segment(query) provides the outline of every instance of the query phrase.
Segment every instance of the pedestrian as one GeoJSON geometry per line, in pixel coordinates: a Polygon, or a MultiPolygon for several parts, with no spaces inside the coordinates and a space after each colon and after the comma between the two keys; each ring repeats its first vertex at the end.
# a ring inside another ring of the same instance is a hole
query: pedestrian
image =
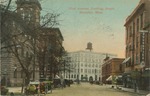
{"type": "Polygon", "coordinates": [[[13,92],[12,93],[11,91],[10,96],[15,96],[13,92]]]}
{"type": "Polygon", "coordinates": [[[45,94],[47,94],[48,90],[48,86],[46,82],[45,84],[45,94]]]}

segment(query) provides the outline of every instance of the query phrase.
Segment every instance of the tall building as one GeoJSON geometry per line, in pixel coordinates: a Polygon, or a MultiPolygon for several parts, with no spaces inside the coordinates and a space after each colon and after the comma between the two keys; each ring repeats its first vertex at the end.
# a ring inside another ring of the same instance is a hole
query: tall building
{"type": "MultiPolygon", "coordinates": [[[[0,14],[4,15],[0,15],[0,20],[4,20],[5,21],[2,27],[2,34],[0,38],[3,37],[4,44],[7,48],[5,48],[1,51],[0,57],[1,61],[1,73],[3,84],[3,85],[10,86],[21,86],[22,82],[28,83],[28,81],[34,80],[38,80],[41,78],[45,78],[50,77],[50,74],[56,74],[59,70],[59,61],[61,57],[63,48],[62,44],[63,40],[63,37],[59,28],[46,28],[40,25],[40,16],[41,6],[38,0],[16,0],[17,8],[17,12],[8,11],[4,14],[3,13],[5,7],[3,8],[2,9],[0,5],[0,14]],[[39,56],[43,56],[44,55],[39,55],[40,51],[44,54],[43,49],[41,50],[39,48],[43,46],[38,46],[41,44],[47,44],[45,45],[44,46],[46,52],[47,52],[44,56],[46,57],[42,63],[43,58],[39,58],[39,56]],[[9,50],[10,51],[6,50],[10,48],[14,49],[17,54],[12,54],[13,52],[9,50]],[[13,47],[7,47],[7,43],[9,45],[10,45],[12,44],[17,46],[13,47]],[[9,38],[9,36],[11,35],[15,37],[16,38],[9,38]],[[51,68],[50,64],[54,64],[53,65],[52,71],[51,68]],[[39,64],[44,64],[44,68],[40,66],[42,65],[39,64]],[[35,34],[36,31],[39,34],[35,34]],[[44,39],[48,39],[45,42],[44,39]],[[34,30],[37,29],[37,26],[39,30],[34,30]],[[47,34],[42,34],[45,33],[47,34]]],[[[1,48],[3,47],[2,45],[1,48]]]]}
{"type": "MultiPolygon", "coordinates": [[[[149,78],[149,76],[143,76],[147,74],[148,70],[150,70],[150,37],[150,33],[146,32],[142,32],[145,31],[150,31],[150,1],[148,0],[140,0],[139,4],[137,6],[131,14],[127,17],[125,25],[124,25],[126,29],[126,59],[122,62],[126,65],[125,72],[126,74],[131,75],[131,77],[136,74],[133,74],[134,70],[135,71],[139,72],[141,77],[135,76],[137,77],[135,81],[133,78],[128,78],[127,80],[132,81],[132,82],[133,85],[132,86],[130,81],[128,84],[125,85],[130,85],[128,86],[133,87],[134,83],[136,83],[138,87],[146,85],[147,87],[148,88],[150,84],[144,84],[144,82],[146,82],[150,81],[149,78]],[[138,78],[144,78],[143,80],[138,78]],[[142,84],[138,83],[141,82],[142,84]],[[144,80],[146,81],[143,81],[144,80]]],[[[129,81],[125,82],[127,83],[129,81]]]]}
{"type": "Polygon", "coordinates": [[[21,15],[22,19],[28,24],[32,25],[33,27],[33,24],[36,28],[36,26],[40,26],[40,13],[41,9],[42,9],[40,4],[38,0],[18,0],[16,1],[17,7],[17,13],[21,15]]]}
{"type": "MultiPolygon", "coordinates": [[[[102,53],[94,52],[90,50],[85,50],[87,51],[82,51],[70,52],[68,53],[68,57],[72,58],[71,59],[70,62],[70,66],[71,70],[70,73],[68,72],[67,71],[65,77],[68,78],[72,79],[73,80],[88,81],[90,80],[88,79],[93,79],[95,81],[101,81],[102,77],[102,69],[103,59],[106,57],[106,53],[102,53]]],[[[110,54],[108,53],[107,55],[111,58],[113,58],[117,56],[114,54],[110,54]]]]}
{"type": "Polygon", "coordinates": [[[42,33],[40,37],[41,37],[39,45],[39,49],[41,53],[39,56],[39,65],[40,73],[39,71],[40,77],[40,79],[41,81],[46,79],[47,78],[51,80],[55,77],[55,75],[59,73],[60,69],[59,71],[60,64],[60,60],[62,56],[62,51],[63,53],[64,49],[62,45],[63,41],[64,40],[60,30],[59,28],[43,28],[42,31],[42,33]]]}

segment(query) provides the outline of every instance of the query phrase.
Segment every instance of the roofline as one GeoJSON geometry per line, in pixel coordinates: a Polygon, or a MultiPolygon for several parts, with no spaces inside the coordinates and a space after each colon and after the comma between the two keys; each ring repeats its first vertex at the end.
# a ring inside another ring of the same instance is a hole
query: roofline
{"type": "Polygon", "coordinates": [[[93,53],[107,55],[105,54],[117,56],[117,54],[108,53],[96,52],[91,51],[79,50],[80,51],[76,51],[68,52],[69,53],[73,53],[82,52],[86,53],[85,52],[93,53]]]}
{"type": "Polygon", "coordinates": [[[124,25],[125,26],[128,24],[133,17],[138,11],[139,9],[145,6],[145,3],[143,2],[139,2],[139,3],[129,16],[126,18],[126,21],[124,25]]]}
{"type": "Polygon", "coordinates": [[[64,41],[64,39],[61,32],[59,28],[53,28],[45,27],[41,29],[44,30],[49,30],[49,29],[53,30],[57,30],[59,33],[62,40],[64,41]]]}

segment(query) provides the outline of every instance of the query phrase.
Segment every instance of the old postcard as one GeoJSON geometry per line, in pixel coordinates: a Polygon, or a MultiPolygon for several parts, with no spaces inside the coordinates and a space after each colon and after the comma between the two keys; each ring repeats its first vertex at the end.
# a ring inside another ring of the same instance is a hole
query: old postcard
{"type": "Polygon", "coordinates": [[[0,0],[0,30],[1,34],[0,37],[1,42],[0,65],[0,83],[1,95],[12,96],[61,96],[135,96],[150,96],[150,0],[0,0]]]}

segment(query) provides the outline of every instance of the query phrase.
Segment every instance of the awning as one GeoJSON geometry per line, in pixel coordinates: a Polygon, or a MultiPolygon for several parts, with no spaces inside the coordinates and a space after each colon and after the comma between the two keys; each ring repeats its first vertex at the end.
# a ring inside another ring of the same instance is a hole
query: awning
{"type": "Polygon", "coordinates": [[[142,77],[150,77],[150,70],[146,70],[142,73],[142,77]]]}
{"type": "Polygon", "coordinates": [[[122,78],[122,75],[119,75],[115,77],[115,79],[122,78]]]}
{"type": "Polygon", "coordinates": [[[61,78],[57,75],[56,74],[55,79],[59,79],[61,78]]]}
{"type": "Polygon", "coordinates": [[[30,80],[29,84],[40,84],[40,82],[38,81],[31,82],[30,80]]]}
{"type": "Polygon", "coordinates": [[[123,64],[127,62],[132,58],[130,57],[126,58],[122,63],[123,64]]]}
{"type": "Polygon", "coordinates": [[[109,76],[106,80],[107,81],[112,81],[112,76],[113,75],[109,76]]]}

